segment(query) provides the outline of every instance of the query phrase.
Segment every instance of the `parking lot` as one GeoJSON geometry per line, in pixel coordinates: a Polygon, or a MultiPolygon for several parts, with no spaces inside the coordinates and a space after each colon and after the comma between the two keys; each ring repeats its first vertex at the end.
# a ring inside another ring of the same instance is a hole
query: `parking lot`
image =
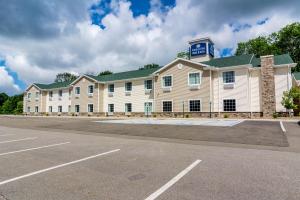
{"type": "Polygon", "coordinates": [[[300,136],[299,127],[295,122],[283,122],[287,132],[283,133],[279,122],[245,121],[231,127],[195,126],[118,124],[108,123],[94,123],[95,119],[42,118],[19,117],[0,117],[0,199],[19,200],[52,199],[145,199],[238,199],[300,199],[300,177],[299,140],[300,136]]]}

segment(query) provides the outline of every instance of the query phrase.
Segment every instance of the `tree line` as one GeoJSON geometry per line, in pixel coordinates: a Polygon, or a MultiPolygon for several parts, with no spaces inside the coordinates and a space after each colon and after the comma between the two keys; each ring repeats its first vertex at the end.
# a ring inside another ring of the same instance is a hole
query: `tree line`
{"type": "Polygon", "coordinates": [[[8,96],[6,93],[0,93],[0,114],[22,114],[23,112],[23,94],[16,95],[12,96],[8,96]]]}

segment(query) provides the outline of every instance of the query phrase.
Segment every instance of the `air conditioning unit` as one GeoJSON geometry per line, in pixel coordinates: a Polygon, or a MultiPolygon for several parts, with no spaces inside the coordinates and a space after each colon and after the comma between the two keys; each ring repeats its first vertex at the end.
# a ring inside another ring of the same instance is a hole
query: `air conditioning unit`
{"type": "Polygon", "coordinates": [[[162,88],[163,92],[169,92],[173,89],[170,87],[164,87],[162,88]]]}
{"type": "Polygon", "coordinates": [[[224,84],[223,88],[226,89],[233,89],[234,87],[234,83],[227,83],[229,84],[224,84]]]}
{"type": "Polygon", "coordinates": [[[150,94],[152,91],[152,89],[145,89],[145,94],[150,94]]]}
{"type": "Polygon", "coordinates": [[[200,89],[200,85],[189,85],[189,89],[192,90],[199,90],[200,89]]]}
{"type": "Polygon", "coordinates": [[[114,95],[114,93],[112,92],[108,92],[108,96],[111,97],[115,96],[114,95]]]}

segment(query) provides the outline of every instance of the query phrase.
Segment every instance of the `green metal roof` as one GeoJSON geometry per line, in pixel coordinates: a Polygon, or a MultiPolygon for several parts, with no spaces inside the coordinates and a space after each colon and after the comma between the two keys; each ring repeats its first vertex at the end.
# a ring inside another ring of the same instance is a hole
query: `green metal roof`
{"type": "Polygon", "coordinates": [[[130,71],[123,72],[106,75],[97,76],[87,75],[86,76],[90,77],[100,82],[104,82],[121,80],[137,78],[146,77],[150,76],[151,74],[159,69],[159,67],[155,67],[157,68],[142,69],[130,71]]]}
{"type": "MultiPolygon", "coordinates": [[[[241,65],[252,64],[253,67],[260,67],[260,58],[257,58],[253,55],[255,54],[243,54],[245,55],[233,56],[221,58],[216,58],[209,61],[201,62],[201,63],[212,66],[222,68],[220,67],[225,67],[236,66],[241,65]]],[[[293,63],[293,61],[289,54],[284,54],[282,55],[278,55],[274,56],[274,64],[276,65],[289,64],[293,63]]]]}
{"type": "Polygon", "coordinates": [[[294,72],[293,74],[295,78],[295,79],[300,81],[300,72],[294,72]]]}
{"type": "Polygon", "coordinates": [[[41,89],[51,89],[62,88],[70,86],[70,84],[74,81],[67,81],[65,82],[57,82],[49,84],[44,84],[34,83],[34,85],[35,85],[41,89]]]}

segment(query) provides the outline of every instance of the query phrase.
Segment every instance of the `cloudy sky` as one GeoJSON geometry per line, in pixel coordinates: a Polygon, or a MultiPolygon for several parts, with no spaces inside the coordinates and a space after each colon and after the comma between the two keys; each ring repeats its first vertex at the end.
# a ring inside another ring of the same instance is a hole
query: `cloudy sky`
{"type": "Polygon", "coordinates": [[[80,74],[89,73],[96,73],[105,70],[110,70],[114,72],[135,69],[147,63],[156,63],[163,65],[175,58],[177,52],[187,50],[187,40],[199,37],[211,37],[215,44],[215,56],[228,56],[233,54],[238,42],[277,31],[284,26],[295,21],[300,21],[300,15],[298,11],[300,7],[299,0],[173,0],[68,0],[0,0],[0,92],[6,92],[11,95],[22,92],[27,86],[34,82],[48,83],[53,81],[58,72],[72,72],[80,74]]]}

